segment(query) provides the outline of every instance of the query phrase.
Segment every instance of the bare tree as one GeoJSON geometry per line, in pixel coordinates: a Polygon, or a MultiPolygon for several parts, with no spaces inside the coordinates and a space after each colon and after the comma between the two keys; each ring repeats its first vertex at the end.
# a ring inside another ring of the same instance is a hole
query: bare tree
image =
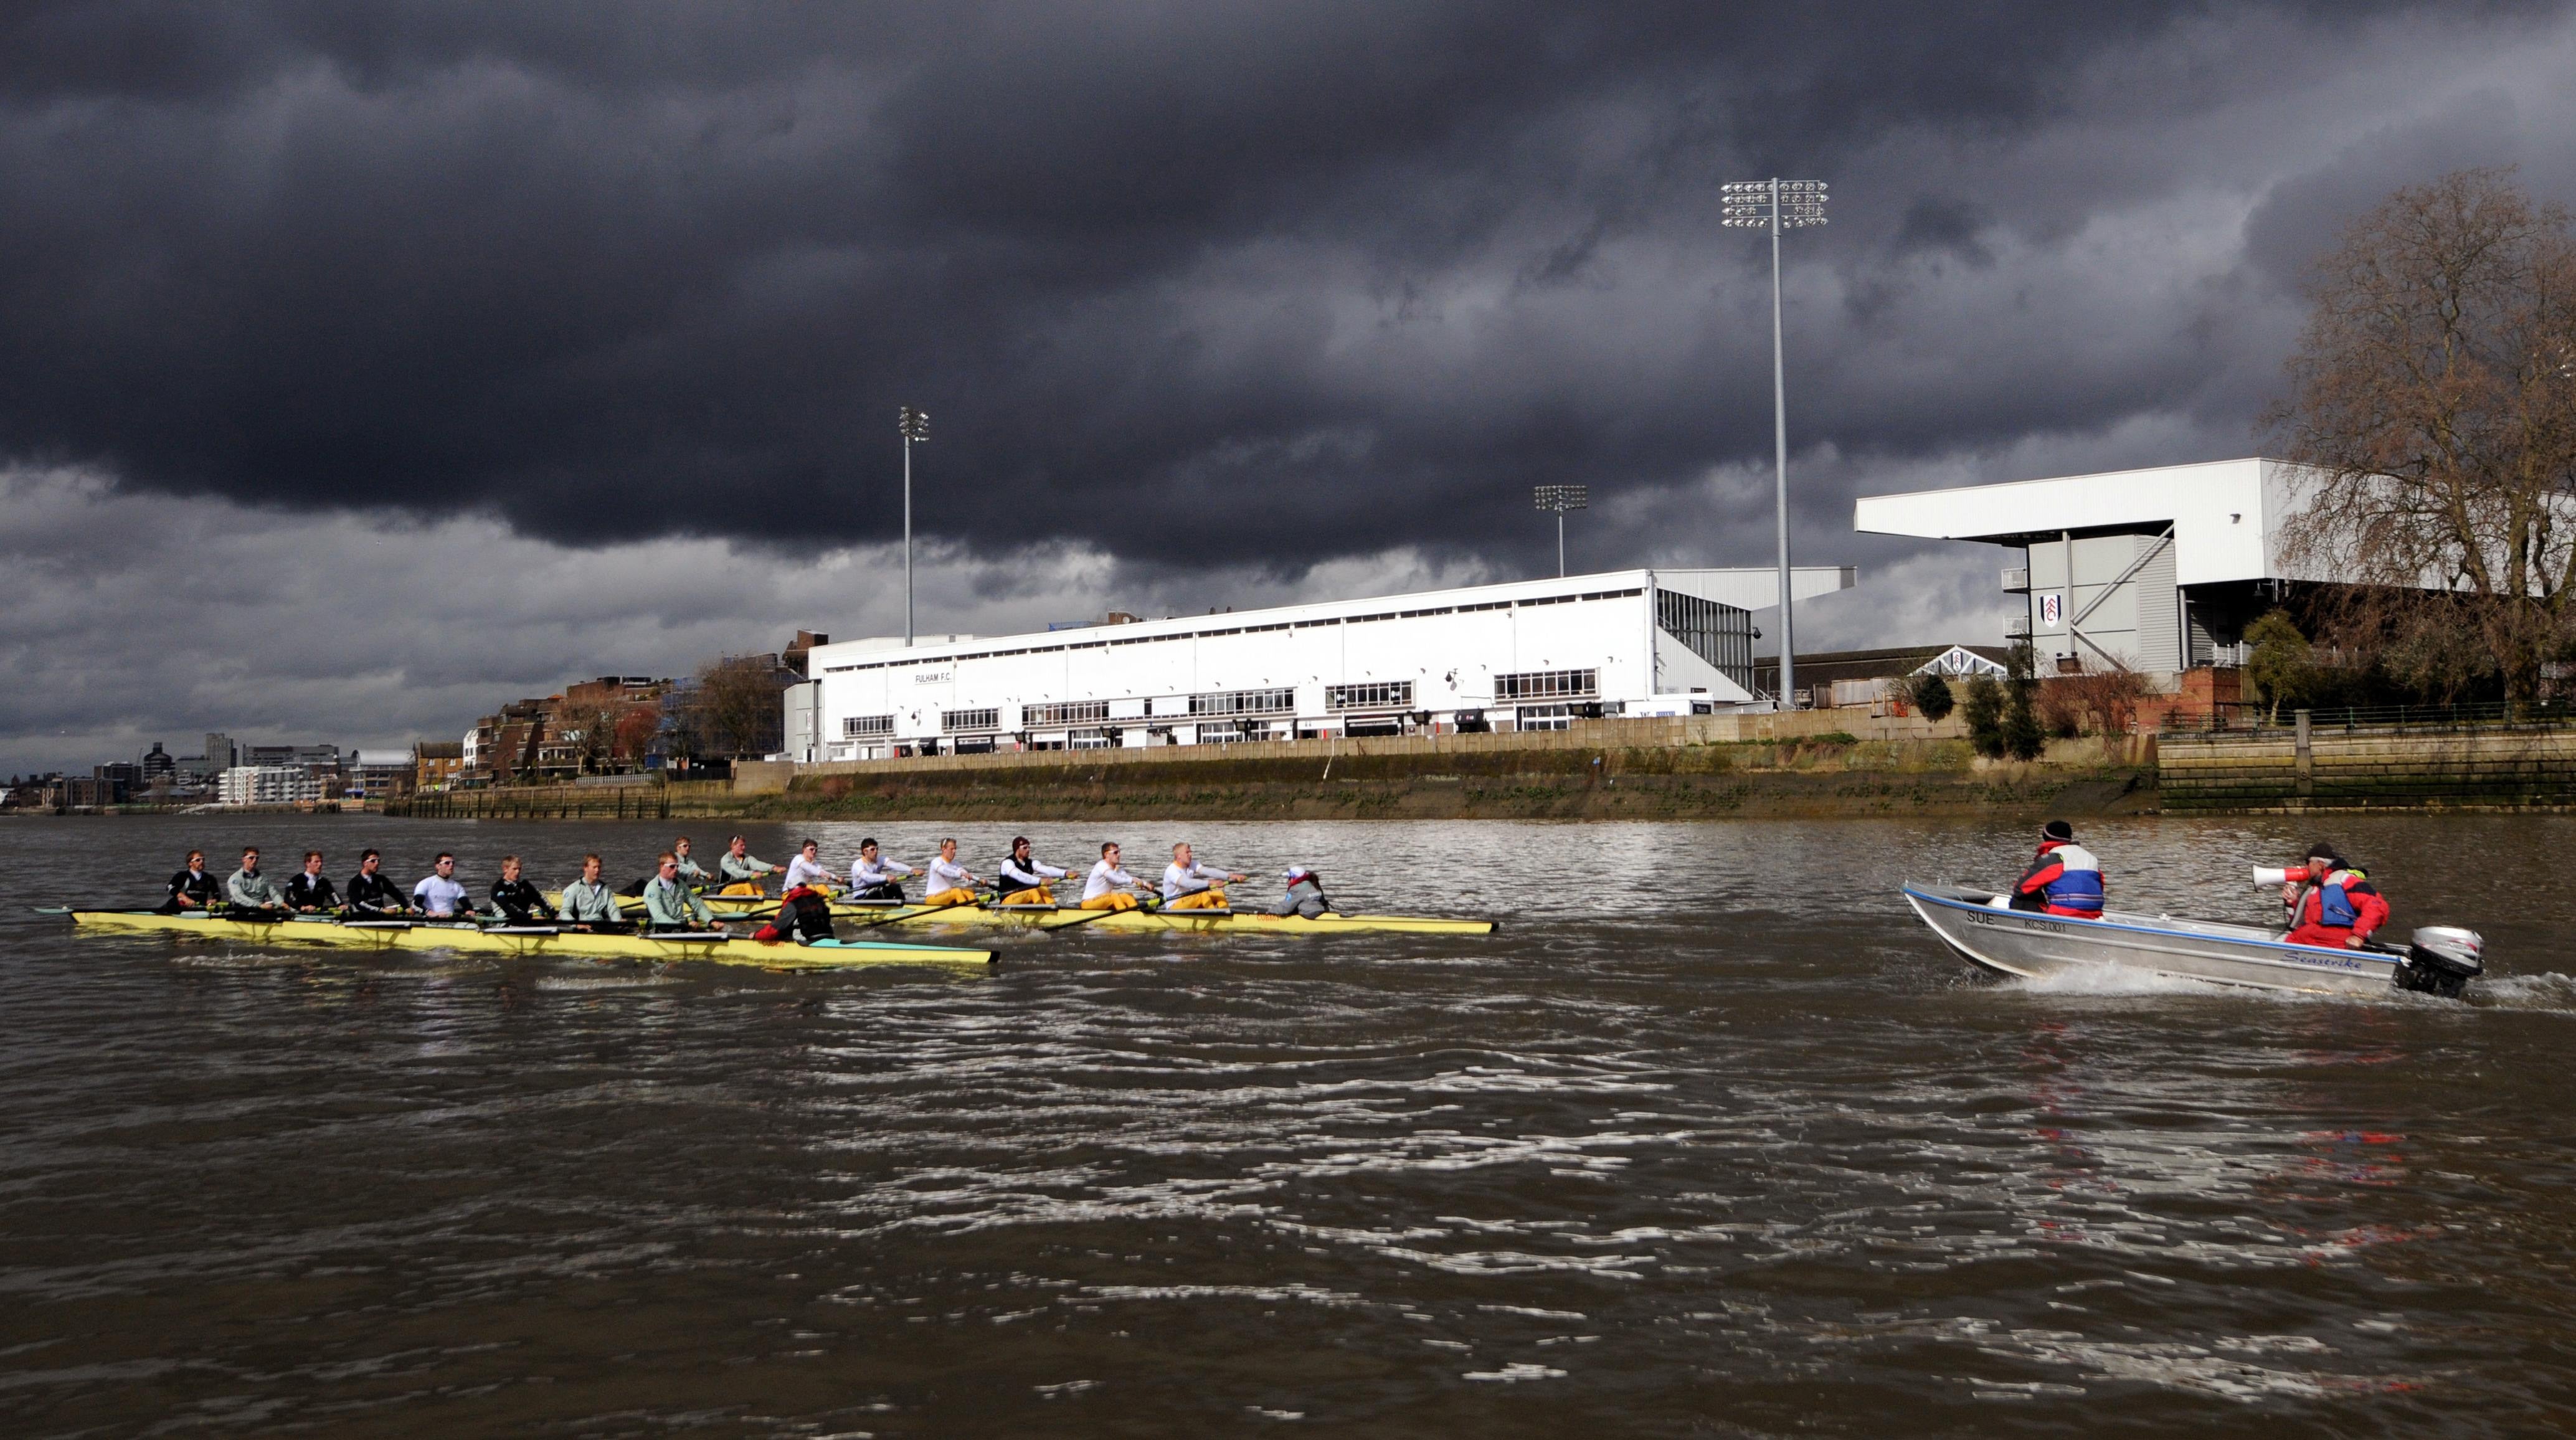
{"type": "Polygon", "coordinates": [[[2452,690],[2475,679],[2459,655],[2478,654],[2518,704],[2537,696],[2543,662],[2566,649],[2572,631],[2568,587],[2576,577],[2576,255],[2563,208],[2534,205],[2504,170],[2472,168],[2396,193],[2352,224],[2310,277],[2311,316],[2289,370],[2293,394],[2268,417],[2288,456],[2323,475],[2321,494],[2285,530],[2285,549],[2307,568],[2359,582],[2330,602],[2325,620],[2345,643],[2371,646],[2410,680],[2452,690]]]}
{"type": "Polygon", "coordinates": [[[761,755],[781,748],[784,743],[783,689],[797,676],[780,668],[774,656],[729,656],[702,667],[689,697],[691,730],[709,752],[730,756],[761,755]]]}

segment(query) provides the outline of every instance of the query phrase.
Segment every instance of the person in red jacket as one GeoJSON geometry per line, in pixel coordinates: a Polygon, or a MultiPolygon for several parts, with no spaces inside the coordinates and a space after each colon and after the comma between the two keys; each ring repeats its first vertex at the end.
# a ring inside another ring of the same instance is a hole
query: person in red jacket
{"type": "Polygon", "coordinates": [[[2283,899],[2292,916],[2293,927],[2285,937],[2287,943],[2325,947],[2359,948],[2389,918],[2390,906],[2361,871],[2339,856],[2330,844],[2321,842],[2310,847],[2306,861],[2307,881],[2284,884],[2283,899]]]}
{"type": "Polygon", "coordinates": [[[2104,907],[2105,891],[2099,860],[2088,850],[2076,844],[2071,826],[2063,820],[2051,820],[2043,827],[2038,851],[2033,863],[2017,883],[2009,903],[2011,908],[2074,918],[2100,919],[2104,907]]]}

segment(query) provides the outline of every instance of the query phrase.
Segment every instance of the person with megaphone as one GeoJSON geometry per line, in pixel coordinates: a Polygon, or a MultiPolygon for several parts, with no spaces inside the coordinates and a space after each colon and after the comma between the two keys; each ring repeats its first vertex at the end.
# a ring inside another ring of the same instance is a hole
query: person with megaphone
{"type": "Polygon", "coordinates": [[[2296,868],[2256,871],[2256,884],[2281,883],[2282,900],[2292,926],[2284,938],[2288,943],[2333,948],[2362,948],[2370,935],[2388,920],[2391,908],[2363,871],[2343,859],[2329,843],[2321,841],[2307,847],[2305,865],[2296,868]]]}

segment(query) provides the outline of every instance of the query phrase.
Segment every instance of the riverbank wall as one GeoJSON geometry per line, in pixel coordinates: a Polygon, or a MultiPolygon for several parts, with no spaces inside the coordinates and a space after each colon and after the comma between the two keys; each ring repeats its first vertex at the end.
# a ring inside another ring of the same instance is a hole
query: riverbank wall
{"type": "Polygon", "coordinates": [[[1566,731],[1255,742],[1234,745],[1036,752],[811,765],[739,765],[735,782],[746,814],[776,818],[1472,818],[1635,819],[2061,811],[2081,814],[2142,808],[2152,803],[2152,739],[2060,741],[2037,763],[1996,765],[1973,756],[1956,721],[1935,726],[1915,717],[1872,717],[1865,711],[1822,711],[1783,715],[1577,722],[1566,731]]]}
{"type": "Polygon", "coordinates": [[[1568,731],[1264,742],[1224,745],[1004,753],[802,765],[779,762],[737,764],[733,780],[615,787],[554,786],[431,793],[392,802],[391,812],[440,819],[1074,819],[1095,817],[1244,818],[1662,818],[2257,812],[2391,808],[2576,810],[2576,729],[2550,725],[2374,726],[2311,724],[2243,731],[2052,740],[2039,761],[2001,764],[1973,756],[1959,723],[1831,710],[1777,715],[1576,722],[1568,731]]]}
{"type": "Polygon", "coordinates": [[[2562,724],[2483,723],[2452,726],[2338,725],[2301,712],[2289,725],[2247,733],[2164,736],[2157,751],[2160,808],[2173,813],[2391,809],[2576,810],[2576,729],[2562,724]]]}

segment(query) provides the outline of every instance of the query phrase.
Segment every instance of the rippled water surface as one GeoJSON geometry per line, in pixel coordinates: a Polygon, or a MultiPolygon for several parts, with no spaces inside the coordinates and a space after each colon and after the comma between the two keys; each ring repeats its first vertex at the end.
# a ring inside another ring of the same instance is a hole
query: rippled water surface
{"type": "MultiPolygon", "coordinates": [[[[1287,860],[1318,864],[1345,909],[1503,915],[1496,938],[1007,937],[993,971],[807,974],[78,937],[23,905],[152,897],[187,845],[329,849],[335,876],[369,843],[408,881],[445,846],[484,884],[506,850],[557,880],[590,848],[636,874],[666,828],[199,818],[0,821],[0,1142],[0,1431],[16,1436],[165,1433],[1199,1436],[1277,1428],[1430,1435],[2542,1434],[2576,1426],[2575,901],[2558,881],[2576,824],[2555,818],[2116,822],[2087,828],[2124,905],[2255,919],[2265,904],[2240,878],[2321,830],[2371,866],[2407,923],[2467,922],[2485,931],[2496,976],[2471,1003],[2283,999],[2188,989],[2026,987],[1973,977],[1893,897],[1900,879],[2001,880],[2026,857],[2018,823],[1193,825],[1203,855],[1272,878],[1287,860]]],[[[1108,836],[1050,824],[1030,829],[1061,864],[1108,836]]],[[[895,854],[925,854],[940,826],[886,827],[895,854]]],[[[1124,828],[1131,859],[1182,836],[1172,825],[1124,828]]],[[[781,861],[794,836],[764,826],[753,849],[781,861]]],[[[816,831],[843,864],[857,830],[816,831]]]]}

